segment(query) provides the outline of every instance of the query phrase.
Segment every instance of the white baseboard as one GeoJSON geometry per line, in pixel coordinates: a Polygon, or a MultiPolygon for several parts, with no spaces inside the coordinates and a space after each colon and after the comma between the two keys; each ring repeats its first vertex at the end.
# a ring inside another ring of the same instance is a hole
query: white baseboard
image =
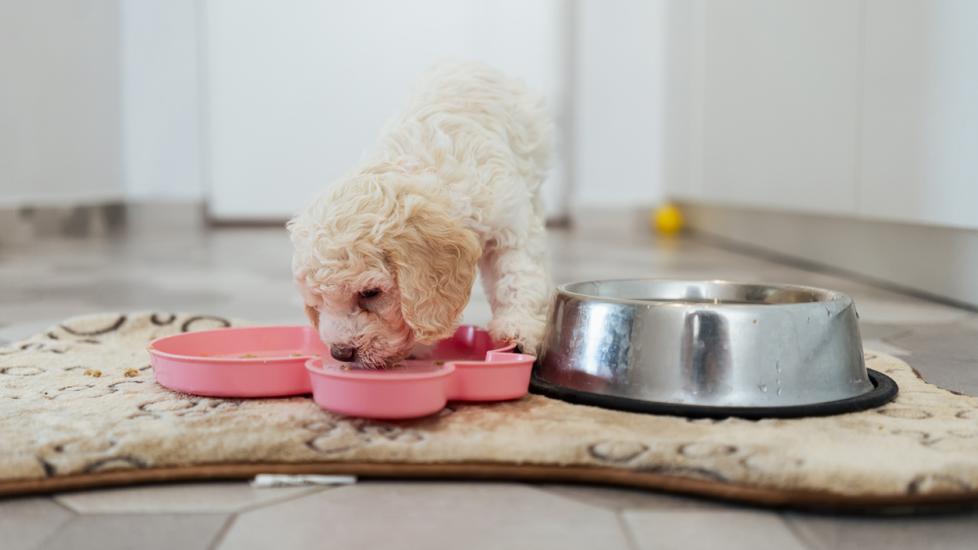
{"type": "Polygon", "coordinates": [[[80,189],[76,191],[61,191],[54,193],[39,191],[33,191],[21,194],[0,194],[0,209],[39,208],[65,208],[87,206],[95,206],[104,204],[125,202],[126,198],[123,192],[116,190],[100,190],[80,189]]]}
{"type": "Polygon", "coordinates": [[[978,308],[978,231],[906,224],[713,205],[685,202],[681,206],[691,228],[699,232],[759,251],[864,277],[913,292],[971,308],[978,308]]]}

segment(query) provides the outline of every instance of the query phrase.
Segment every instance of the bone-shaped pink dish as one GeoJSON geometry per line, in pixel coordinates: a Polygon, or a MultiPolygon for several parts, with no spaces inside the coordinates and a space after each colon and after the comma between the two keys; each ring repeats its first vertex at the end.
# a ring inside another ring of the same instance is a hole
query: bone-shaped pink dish
{"type": "Polygon", "coordinates": [[[534,357],[513,352],[513,346],[496,346],[486,331],[472,326],[461,326],[452,337],[439,343],[425,359],[405,361],[403,365],[385,370],[365,370],[333,360],[313,329],[306,326],[278,326],[217,329],[169,336],[153,341],[148,348],[157,382],[170,389],[196,395],[230,397],[279,397],[312,393],[315,401],[324,409],[351,416],[391,419],[420,417],[439,412],[448,401],[494,401],[516,399],[527,393],[534,357]]]}

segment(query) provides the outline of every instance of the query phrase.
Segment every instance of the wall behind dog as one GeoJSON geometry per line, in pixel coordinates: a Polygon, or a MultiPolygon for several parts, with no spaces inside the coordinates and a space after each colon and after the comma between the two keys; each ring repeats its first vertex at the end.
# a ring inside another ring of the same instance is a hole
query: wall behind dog
{"type": "Polygon", "coordinates": [[[25,206],[61,206],[119,200],[123,195],[121,170],[122,160],[120,97],[118,66],[118,4],[114,1],[86,2],[64,2],[53,0],[33,0],[24,2],[0,2],[0,209],[25,206]]]}
{"type": "Polygon", "coordinates": [[[202,144],[201,140],[198,48],[200,3],[195,0],[121,0],[121,59],[122,111],[124,144],[124,189],[130,201],[200,201],[204,193],[201,171],[202,144]]]}
{"type": "MultiPolygon", "coordinates": [[[[274,3],[250,1],[212,0],[206,4],[201,23],[203,110],[206,155],[204,171],[211,215],[225,221],[280,220],[289,216],[323,188],[355,165],[376,141],[381,127],[404,104],[420,72],[444,59],[473,59],[486,62],[526,81],[529,86],[545,94],[562,129],[568,118],[566,11],[568,4],[558,0],[527,2],[520,0],[418,0],[411,2],[376,0],[355,3],[334,1],[274,3]]],[[[548,209],[559,208],[565,164],[558,160],[557,169],[546,190],[548,209]]]]}
{"type": "Polygon", "coordinates": [[[0,12],[0,60],[5,71],[0,98],[0,203],[17,206],[57,202],[71,205],[112,201],[213,201],[216,212],[246,219],[282,218],[348,166],[375,140],[380,124],[399,106],[416,74],[439,57],[481,58],[521,77],[548,96],[558,122],[563,160],[556,167],[546,195],[553,211],[569,206],[619,206],[652,203],[660,196],[661,139],[660,10],[665,0],[547,1],[425,0],[410,4],[380,0],[355,5],[339,1],[292,2],[284,5],[256,1],[114,0],[63,4],[49,0],[3,3],[0,12]]]}
{"type": "Polygon", "coordinates": [[[204,12],[202,47],[206,160],[205,173],[212,215],[229,220],[280,219],[354,164],[375,141],[379,127],[401,105],[419,71],[442,58],[471,58],[487,62],[521,78],[546,95],[558,123],[558,159],[543,200],[551,217],[560,217],[568,207],[653,205],[662,194],[662,28],[664,0],[544,1],[425,0],[408,3],[378,0],[353,5],[340,2],[298,2],[285,8],[262,3],[213,0],[204,12]]]}

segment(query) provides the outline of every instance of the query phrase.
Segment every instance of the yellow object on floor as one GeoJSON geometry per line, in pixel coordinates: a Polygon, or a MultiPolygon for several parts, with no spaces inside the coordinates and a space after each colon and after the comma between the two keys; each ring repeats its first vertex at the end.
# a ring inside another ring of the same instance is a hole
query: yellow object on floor
{"type": "Polygon", "coordinates": [[[682,230],[684,220],[681,212],[679,208],[672,204],[668,204],[658,208],[653,212],[651,221],[653,226],[659,233],[666,234],[675,234],[682,230]]]}

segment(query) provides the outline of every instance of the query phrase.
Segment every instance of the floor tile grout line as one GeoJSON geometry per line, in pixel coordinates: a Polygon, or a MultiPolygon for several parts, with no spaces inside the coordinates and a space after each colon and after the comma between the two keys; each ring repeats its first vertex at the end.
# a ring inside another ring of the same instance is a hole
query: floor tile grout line
{"type": "Polygon", "coordinates": [[[245,513],[270,506],[280,504],[312,495],[332,489],[341,487],[329,487],[321,486],[319,487],[311,487],[304,491],[298,492],[295,494],[284,496],[266,501],[256,502],[234,511],[235,514],[245,513]]]}
{"type": "Polygon", "coordinates": [[[548,486],[564,486],[574,488],[591,489],[632,490],[644,496],[681,499],[685,499],[696,502],[695,507],[684,504],[673,506],[663,504],[654,506],[604,505],[595,503],[586,499],[552,490],[540,484],[527,483],[523,484],[539,492],[560,498],[564,500],[587,506],[598,510],[602,510],[614,513],[634,512],[669,513],[682,513],[692,511],[718,511],[711,508],[719,503],[725,505],[739,503],[696,496],[678,492],[648,490],[631,487],[620,487],[611,485],[570,483],[548,483],[548,486]]]}
{"type": "MultiPolygon", "coordinates": [[[[541,485],[530,483],[523,483],[521,484],[535,491],[567,501],[572,502],[577,504],[581,504],[594,509],[608,511],[614,513],[624,510],[621,508],[610,508],[568,495],[549,490],[541,485]]],[[[582,485],[582,487],[595,487],[604,488],[600,486],[582,485]]]]}
{"type": "Polygon", "coordinates": [[[632,550],[640,550],[640,547],[633,533],[624,516],[626,511],[627,510],[618,510],[614,512],[619,528],[625,539],[627,546],[632,550]]]}
{"type": "Polygon", "coordinates": [[[214,550],[221,544],[233,525],[237,519],[237,513],[231,513],[225,520],[218,532],[214,536],[211,542],[207,547],[207,550],[214,550]]]}
{"type": "Polygon", "coordinates": [[[60,501],[58,497],[61,493],[57,493],[48,495],[48,499],[56,505],[72,514],[74,516],[78,516],[83,514],[68,505],[60,501]]]}
{"type": "MultiPolygon", "coordinates": [[[[229,510],[211,509],[150,509],[84,512],[76,510],[52,497],[51,498],[57,505],[76,516],[110,515],[114,516],[137,515],[158,515],[162,514],[175,515],[237,514],[256,510],[265,507],[279,504],[312,495],[333,488],[331,487],[310,487],[303,491],[293,494],[275,498],[246,505],[240,508],[234,508],[229,510]]],[[[97,492],[106,488],[94,488],[87,492],[97,492]]],[[[181,485],[180,482],[173,485],[181,485]]]]}
{"type": "Polygon", "coordinates": [[[912,328],[908,328],[904,330],[895,334],[880,338],[878,340],[886,344],[892,345],[897,347],[901,347],[898,343],[893,341],[894,339],[903,338],[907,336],[913,335],[916,331],[912,328]]]}
{"type": "Polygon", "coordinates": [[[819,550],[820,547],[809,541],[809,538],[801,531],[796,523],[791,519],[787,513],[779,511],[778,516],[791,534],[803,547],[812,550],[819,550]]]}
{"type": "Polygon", "coordinates": [[[39,540],[37,542],[31,549],[42,548],[44,547],[46,542],[50,540],[62,530],[70,524],[81,519],[81,515],[71,511],[72,515],[68,520],[61,523],[54,529],[49,532],[39,540]]]}

